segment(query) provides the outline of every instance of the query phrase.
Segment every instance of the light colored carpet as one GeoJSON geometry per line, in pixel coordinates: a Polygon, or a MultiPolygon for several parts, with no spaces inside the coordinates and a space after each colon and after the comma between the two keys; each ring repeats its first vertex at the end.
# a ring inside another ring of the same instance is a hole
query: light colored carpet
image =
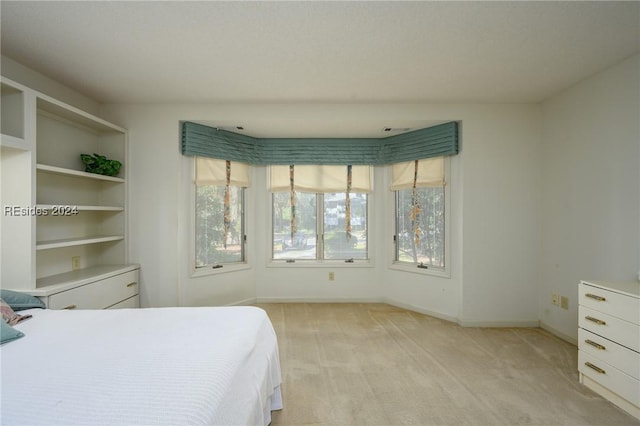
{"type": "Polygon", "coordinates": [[[492,425],[640,425],[639,421],[580,384],[577,371],[577,348],[540,329],[528,328],[465,328],[449,322],[384,304],[259,304],[270,316],[278,337],[283,379],[284,410],[273,413],[273,425],[492,425]]]}

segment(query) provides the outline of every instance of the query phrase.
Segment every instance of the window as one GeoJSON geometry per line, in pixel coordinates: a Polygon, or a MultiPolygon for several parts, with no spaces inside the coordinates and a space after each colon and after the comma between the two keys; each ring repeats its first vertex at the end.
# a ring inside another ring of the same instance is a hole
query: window
{"type": "Polygon", "coordinates": [[[343,260],[348,262],[368,259],[368,240],[367,236],[368,198],[367,192],[371,191],[371,168],[367,166],[327,166],[301,165],[303,166],[270,166],[270,189],[272,193],[272,259],[292,262],[299,260],[343,260]],[[292,196],[294,204],[292,209],[292,196]]]}
{"type": "Polygon", "coordinates": [[[393,165],[393,177],[392,188],[395,192],[395,259],[396,264],[415,265],[421,268],[445,271],[447,264],[447,194],[445,182],[445,166],[443,157],[421,160],[393,165]]]}
{"type": "Polygon", "coordinates": [[[432,268],[445,269],[445,194],[444,187],[436,188],[416,188],[416,198],[418,207],[417,222],[415,222],[413,189],[396,191],[396,261],[401,262],[413,263],[432,268]]]}
{"type": "Polygon", "coordinates": [[[274,259],[317,259],[316,255],[317,215],[316,194],[300,193],[295,193],[296,217],[296,228],[292,240],[291,223],[291,198],[289,193],[279,192],[272,194],[272,243],[274,259]]]}
{"type": "Polygon", "coordinates": [[[216,159],[197,157],[195,161],[195,255],[194,263],[196,269],[211,267],[218,268],[226,264],[245,262],[245,189],[248,185],[248,166],[245,164],[216,159]]]}
{"type": "Polygon", "coordinates": [[[347,208],[346,203],[346,193],[323,194],[323,236],[323,259],[368,259],[367,242],[367,194],[350,194],[350,234],[347,238],[346,223],[347,208]]]}
{"type": "Polygon", "coordinates": [[[230,185],[229,198],[229,227],[225,238],[224,202],[225,194],[225,186],[204,185],[196,187],[196,200],[195,204],[196,218],[195,222],[196,230],[196,268],[220,265],[226,263],[245,262],[244,246],[244,188],[230,185]]]}
{"type": "Polygon", "coordinates": [[[296,192],[295,197],[295,231],[292,240],[291,233],[291,200],[290,193],[279,192],[272,194],[273,235],[272,235],[273,259],[280,260],[359,260],[368,259],[367,240],[367,194],[350,194],[351,224],[351,231],[347,237],[346,205],[346,193],[312,193],[296,192]]]}

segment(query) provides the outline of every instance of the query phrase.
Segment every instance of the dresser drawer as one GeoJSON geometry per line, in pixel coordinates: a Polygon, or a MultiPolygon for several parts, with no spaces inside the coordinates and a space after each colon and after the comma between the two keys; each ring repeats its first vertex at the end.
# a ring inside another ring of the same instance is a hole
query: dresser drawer
{"type": "Polygon", "coordinates": [[[579,342],[578,346],[579,350],[593,355],[625,373],[639,380],[640,380],[640,353],[631,350],[581,328],[579,330],[579,342]]]}
{"type": "Polygon", "coordinates": [[[584,306],[579,306],[579,327],[585,329],[605,338],[625,346],[630,349],[640,352],[640,326],[620,319],[596,310],[588,308],[584,306]]]}
{"type": "Polygon", "coordinates": [[[132,271],[118,275],[59,293],[49,296],[48,308],[52,309],[103,309],[113,305],[138,294],[138,271],[132,271]]]}
{"type": "Polygon", "coordinates": [[[579,286],[579,304],[605,313],[632,323],[640,324],[640,299],[632,297],[612,291],[582,283],[579,286]]]}
{"type": "Polygon", "coordinates": [[[635,405],[640,405],[640,381],[626,374],[598,358],[584,351],[579,351],[578,356],[578,366],[580,372],[635,405]]]}
{"type": "Polygon", "coordinates": [[[108,307],[107,309],[120,309],[135,308],[139,308],[139,295],[134,295],[136,296],[131,297],[116,304],[108,307]]]}

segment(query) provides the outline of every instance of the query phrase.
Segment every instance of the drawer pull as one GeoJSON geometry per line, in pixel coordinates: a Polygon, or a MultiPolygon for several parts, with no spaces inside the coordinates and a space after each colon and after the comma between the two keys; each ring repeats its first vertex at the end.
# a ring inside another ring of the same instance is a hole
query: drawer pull
{"type": "Polygon", "coordinates": [[[594,299],[598,301],[606,301],[606,298],[604,297],[589,293],[586,293],[585,296],[589,298],[594,299]]]}
{"type": "Polygon", "coordinates": [[[601,374],[606,374],[606,371],[600,368],[589,362],[585,362],[585,366],[586,366],[601,374]]]}
{"type": "Polygon", "coordinates": [[[127,284],[126,288],[127,287],[131,287],[136,285],[137,283],[138,282],[134,282],[127,284]]]}
{"type": "Polygon", "coordinates": [[[71,305],[67,306],[62,309],[69,310],[76,309],[77,307],[76,303],[71,305]]]}
{"type": "Polygon", "coordinates": [[[595,342],[591,340],[587,339],[586,338],[585,343],[586,343],[600,350],[606,350],[606,347],[595,342]]]}
{"type": "Polygon", "coordinates": [[[585,316],[585,319],[589,321],[593,322],[600,325],[606,325],[606,322],[602,320],[589,316],[585,316]]]}

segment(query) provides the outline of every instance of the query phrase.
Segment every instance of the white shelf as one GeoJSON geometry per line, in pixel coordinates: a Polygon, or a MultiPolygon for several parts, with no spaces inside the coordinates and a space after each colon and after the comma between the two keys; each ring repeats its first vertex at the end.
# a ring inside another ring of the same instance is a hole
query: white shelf
{"type": "Polygon", "coordinates": [[[61,102],[44,94],[39,94],[37,102],[37,108],[39,113],[44,112],[63,119],[74,125],[79,125],[100,133],[123,133],[127,130],[108,122],[103,119],[83,111],[77,108],[61,102]]]}
{"type": "Polygon", "coordinates": [[[122,240],[125,238],[121,235],[117,235],[115,236],[99,236],[80,238],[75,238],[55,240],[45,241],[40,241],[36,243],[36,250],[43,250],[67,247],[82,245],[93,244],[122,240]]]}
{"type": "Polygon", "coordinates": [[[37,164],[35,168],[39,171],[54,174],[90,179],[107,181],[119,183],[123,183],[126,181],[121,178],[102,175],[93,173],[89,173],[81,171],[42,164],[37,164]]]}
{"type": "MultiPolygon", "coordinates": [[[[72,205],[71,207],[75,208],[79,211],[96,211],[115,212],[124,211],[124,207],[112,206],[103,206],[81,205],[72,205]]],[[[56,207],[60,207],[62,204],[38,204],[37,208],[44,210],[51,210],[56,207]]]]}

